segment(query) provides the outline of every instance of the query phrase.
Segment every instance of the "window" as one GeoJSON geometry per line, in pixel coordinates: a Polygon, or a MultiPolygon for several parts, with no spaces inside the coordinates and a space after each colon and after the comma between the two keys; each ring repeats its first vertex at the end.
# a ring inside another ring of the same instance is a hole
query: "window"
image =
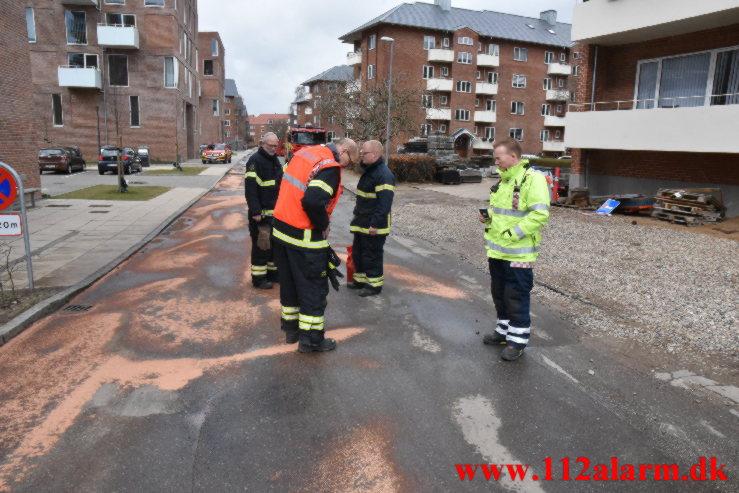
{"type": "Polygon", "coordinates": [[[52,94],[52,110],[53,126],[63,126],[63,114],[61,96],[60,94],[52,94]]]}
{"type": "Polygon", "coordinates": [[[275,122],[274,121],[273,119],[268,119],[268,124],[271,125],[275,122]]]}
{"type": "Polygon", "coordinates": [[[573,90],[571,93],[571,96],[570,101],[572,102],[576,102],[576,91],[573,90]]]}
{"type": "Polygon", "coordinates": [[[203,75],[210,75],[212,76],[214,72],[214,65],[213,60],[211,60],[207,59],[203,61],[204,65],[203,66],[203,75]]]}
{"type": "Polygon", "coordinates": [[[543,81],[543,89],[546,90],[551,90],[553,87],[553,80],[550,78],[544,78],[543,81]]]}
{"type": "Polygon", "coordinates": [[[115,26],[136,27],[136,19],[135,15],[131,14],[115,13],[106,13],[106,21],[107,25],[115,26]]]}
{"type": "Polygon", "coordinates": [[[559,88],[563,88],[565,84],[565,80],[561,78],[559,78],[557,82],[558,82],[558,86],[559,88]]]}
{"type": "Polygon", "coordinates": [[[495,112],[496,110],[497,105],[496,104],[496,100],[492,99],[486,102],[486,110],[489,111],[495,112]]]}
{"type": "Polygon", "coordinates": [[[433,105],[433,96],[431,95],[422,95],[421,99],[422,105],[422,107],[427,108],[431,108],[433,105]]]}
{"type": "Polygon", "coordinates": [[[440,124],[439,127],[439,131],[443,133],[446,133],[447,129],[447,125],[445,124],[440,124]]]}
{"type": "Polygon", "coordinates": [[[545,51],[544,54],[544,63],[549,64],[554,62],[554,52],[550,51],[545,51]]]}
{"type": "Polygon", "coordinates": [[[551,113],[551,105],[549,104],[542,104],[542,109],[541,114],[544,116],[549,116],[551,113]]]}
{"type": "Polygon", "coordinates": [[[472,38],[470,37],[459,37],[458,40],[458,44],[465,45],[473,46],[474,43],[472,38]]]}
{"type": "Polygon", "coordinates": [[[434,49],[435,47],[435,37],[433,36],[424,36],[423,40],[423,44],[424,50],[434,49]]]}
{"type": "Polygon", "coordinates": [[[549,137],[549,130],[544,129],[546,130],[540,130],[540,141],[542,142],[546,142],[550,140],[549,137]]]}
{"type": "Polygon", "coordinates": [[[556,112],[558,113],[562,113],[564,109],[564,106],[562,104],[558,104],[556,107],[556,112]]]}
{"type": "Polygon", "coordinates": [[[518,61],[522,61],[526,62],[527,60],[527,48],[514,47],[514,53],[513,60],[518,61]]]}
{"type": "Polygon", "coordinates": [[[482,53],[482,42],[478,42],[478,52],[482,53]]]}
{"type": "Polygon", "coordinates": [[[84,11],[71,11],[67,10],[65,13],[67,40],[67,44],[87,44],[86,29],[86,16],[84,11]]]}
{"type": "Polygon", "coordinates": [[[441,97],[440,95],[440,105],[447,105],[448,103],[448,98],[446,95],[442,95],[441,97]]]}
{"type": "Polygon", "coordinates": [[[485,127],[484,136],[485,139],[489,141],[493,141],[495,138],[495,127],[485,127]]]}
{"type": "Polygon", "coordinates": [[[128,86],[128,55],[108,55],[109,79],[109,86],[128,86]]]}
{"type": "Polygon", "coordinates": [[[224,120],[224,126],[229,127],[231,126],[231,124],[230,120],[224,120]]]}
{"type": "Polygon", "coordinates": [[[712,105],[718,105],[735,104],[739,103],[739,49],[717,52],[713,81],[712,96],[710,103],[712,105]]]}
{"type": "Polygon", "coordinates": [[[571,71],[572,75],[574,76],[578,76],[579,74],[579,66],[577,65],[573,65],[571,71]]]}
{"type": "Polygon", "coordinates": [[[368,41],[368,50],[372,50],[375,49],[376,45],[376,36],[377,35],[373,34],[369,36],[368,41]]]}
{"type": "Polygon", "coordinates": [[[470,112],[469,110],[461,109],[457,109],[455,112],[455,116],[456,120],[461,121],[469,121],[470,119],[470,112]]]}
{"type": "Polygon", "coordinates": [[[481,71],[477,70],[479,71],[476,71],[476,79],[479,80],[481,79],[481,71]]]}
{"type": "Polygon", "coordinates": [[[509,133],[510,137],[518,141],[523,141],[523,129],[519,128],[510,128],[509,133]]]}
{"type": "Polygon", "coordinates": [[[224,111],[224,115],[229,115],[231,114],[231,110],[229,108],[225,108],[224,111]]]}
{"type": "Polygon", "coordinates": [[[178,84],[178,63],[175,63],[175,58],[171,56],[164,56],[164,65],[165,79],[164,86],[168,88],[176,88],[178,84]]]}
{"type": "Polygon", "coordinates": [[[449,74],[449,68],[445,66],[441,69],[442,76],[448,76],[449,74]]]}
{"type": "Polygon", "coordinates": [[[423,68],[423,79],[429,79],[434,77],[434,67],[432,66],[428,66],[424,65],[423,68]]]}
{"type": "Polygon", "coordinates": [[[522,115],[524,115],[524,103],[519,101],[512,101],[511,104],[511,114],[522,115]]]}
{"type": "Polygon", "coordinates": [[[474,126],[473,128],[473,132],[472,133],[477,136],[478,134],[479,136],[479,130],[478,126],[474,126]]]}
{"type": "MultiPolygon", "coordinates": [[[[163,7],[164,5],[164,0],[145,0],[144,6],[159,6],[163,7]]],[[[176,0],[175,1],[175,9],[176,7],[176,0]]]]}
{"type": "Polygon", "coordinates": [[[212,102],[212,112],[213,116],[219,116],[219,100],[217,99],[213,99],[212,102]]]}
{"type": "Polygon", "coordinates": [[[554,135],[556,140],[560,140],[561,138],[561,132],[560,130],[556,130],[554,135]]]}
{"type": "Polygon", "coordinates": [[[125,0],[105,0],[105,4],[110,4],[123,5],[125,4],[125,0]]]}
{"type": "Polygon", "coordinates": [[[491,55],[495,56],[499,56],[499,45],[497,44],[493,44],[491,43],[488,48],[488,54],[491,55]]]}
{"type": "Polygon", "coordinates": [[[525,88],[526,86],[526,76],[524,75],[520,75],[514,74],[512,77],[512,86],[515,88],[525,88]]]}
{"type": "Polygon", "coordinates": [[[368,73],[367,78],[370,79],[374,79],[375,77],[375,65],[368,65],[368,73]]]}
{"type": "Polygon", "coordinates": [[[444,48],[448,48],[450,46],[450,42],[449,38],[446,38],[446,37],[442,39],[442,45],[444,48]]]}
{"type": "Polygon", "coordinates": [[[498,73],[496,72],[488,72],[488,74],[487,78],[489,83],[496,84],[498,83],[498,73]]]}
{"type": "Polygon", "coordinates": [[[426,136],[430,133],[432,129],[432,125],[430,124],[422,124],[421,127],[421,134],[422,136],[426,136]]]}
{"type": "Polygon", "coordinates": [[[68,66],[72,67],[81,68],[98,68],[98,55],[96,54],[72,53],[68,53],[68,66]]]}
{"type": "Polygon", "coordinates": [[[561,52],[560,55],[560,62],[562,63],[566,63],[567,61],[567,56],[565,52],[561,52]]]}
{"type": "Polygon", "coordinates": [[[33,8],[26,8],[25,11],[27,28],[28,40],[30,42],[35,43],[37,39],[36,37],[35,20],[34,12],[33,8]]]}
{"type": "Polygon", "coordinates": [[[471,93],[472,84],[468,81],[457,81],[456,86],[456,91],[459,92],[471,93]]]}
{"type": "Polygon", "coordinates": [[[211,42],[211,56],[217,56],[219,55],[219,51],[218,40],[216,39],[212,39],[211,42]]]}
{"type": "Polygon", "coordinates": [[[458,63],[467,64],[471,64],[472,62],[472,54],[468,52],[459,52],[457,57],[457,61],[458,63]]]}
{"type": "Polygon", "coordinates": [[[479,107],[480,105],[480,100],[481,99],[477,98],[475,100],[475,107],[479,107]]]}
{"type": "Polygon", "coordinates": [[[140,119],[139,100],[139,96],[129,96],[130,108],[130,127],[140,127],[140,119]]]}
{"type": "Polygon", "coordinates": [[[580,59],[581,57],[581,53],[579,52],[573,52],[572,54],[572,58],[575,59],[580,59]]]}

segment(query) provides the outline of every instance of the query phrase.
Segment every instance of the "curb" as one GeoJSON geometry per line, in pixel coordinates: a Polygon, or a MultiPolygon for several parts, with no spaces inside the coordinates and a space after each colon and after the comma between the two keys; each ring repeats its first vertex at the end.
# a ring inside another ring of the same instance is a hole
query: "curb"
{"type": "Polygon", "coordinates": [[[76,284],[47,299],[41,301],[32,307],[18,315],[0,327],[0,346],[5,344],[35,322],[56,311],[69,301],[73,297],[110,272],[141,249],[175,221],[188,209],[203,197],[212,191],[216,186],[238,163],[238,161],[231,166],[227,168],[222,176],[210,187],[192,199],[167,218],[139,242],[129,248],[116,258],[76,284]]]}

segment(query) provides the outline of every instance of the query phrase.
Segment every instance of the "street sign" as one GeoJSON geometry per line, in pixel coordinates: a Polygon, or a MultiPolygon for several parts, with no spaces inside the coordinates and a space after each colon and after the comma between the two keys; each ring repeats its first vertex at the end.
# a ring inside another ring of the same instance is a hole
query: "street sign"
{"type": "Polygon", "coordinates": [[[20,236],[23,234],[22,227],[22,222],[20,214],[0,214],[0,236],[20,236]]]}
{"type": "Polygon", "coordinates": [[[0,167],[0,210],[5,209],[11,206],[17,197],[17,185],[14,177],[8,170],[0,167]]]}
{"type": "Polygon", "coordinates": [[[609,215],[614,209],[620,205],[620,202],[613,199],[608,199],[596,212],[596,214],[601,215],[609,215]]]}

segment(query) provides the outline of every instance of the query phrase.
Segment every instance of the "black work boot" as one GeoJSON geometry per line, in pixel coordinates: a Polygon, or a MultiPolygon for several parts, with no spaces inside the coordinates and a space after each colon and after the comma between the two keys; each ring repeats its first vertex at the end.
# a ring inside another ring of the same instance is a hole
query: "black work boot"
{"type": "Polygon", "coordinates": [[[349,289],[357,290],[365,288],[367,284],[355,281],[351,282],[347,282],[346,286],[349,289]]]}
{"type": "Polygon", "coordinates": [[[382,288],[377,288],[369,286],[366,286],[357,294],[361,297],[366,297],[378,295],[382,292],[382,288]]]}
{"type": "Polygon", "coordinates": [[[502,335],[496,331],[492,334],[486,334],[483,338],[483,343],[487,345],[502,345],[506,344],[506,336],[502,335]]]}
{"type": "Polygon", "coordinates": [[[299,332],[298,328],[293,330],[285,330],[285,340],[286,344],[293,344],[299,341],[299,332]]]}
{"type": "Polygon", "coordinates": [[[508,361],[514,361],[518,359],[522,355],[525,350],[517,348],[511,345],[507,345],[504,349],[501,354],[501,359],[508,361]]]}
{"type": "Polygon", "coordinates": [[[255,282],[253,281],[254,288],[259,289],[267,290],[268,289],[272,289],[273,287],[273,283],[266,279],[265,279],[255,282]]]}
{"type": "Polygon", "coordinates": [[[324,337],[324,331],[320,330],[313,330],[307,331],[301,330],[299,337],[300,337],[298,351],[302,353],[317,352],[324,352],[334,350],[336,347],[336,341],[333,339],[324,337]]]}

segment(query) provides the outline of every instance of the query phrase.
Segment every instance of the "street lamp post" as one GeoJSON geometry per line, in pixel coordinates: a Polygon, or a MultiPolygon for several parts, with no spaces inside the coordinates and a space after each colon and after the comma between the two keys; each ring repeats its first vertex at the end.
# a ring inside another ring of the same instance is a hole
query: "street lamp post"
{"type": "Polygon", "coordinates": [[[389,66],[388,89],[388,103],[387,110],[386,133],[385,160],[386,164],[388,164],[389,157],[391,116],[392,94],[392,72],[393,66],[394,44],[394,38],[385,36],[382,36],[381,41],[390,42],[390,61],[389,66]]]}

